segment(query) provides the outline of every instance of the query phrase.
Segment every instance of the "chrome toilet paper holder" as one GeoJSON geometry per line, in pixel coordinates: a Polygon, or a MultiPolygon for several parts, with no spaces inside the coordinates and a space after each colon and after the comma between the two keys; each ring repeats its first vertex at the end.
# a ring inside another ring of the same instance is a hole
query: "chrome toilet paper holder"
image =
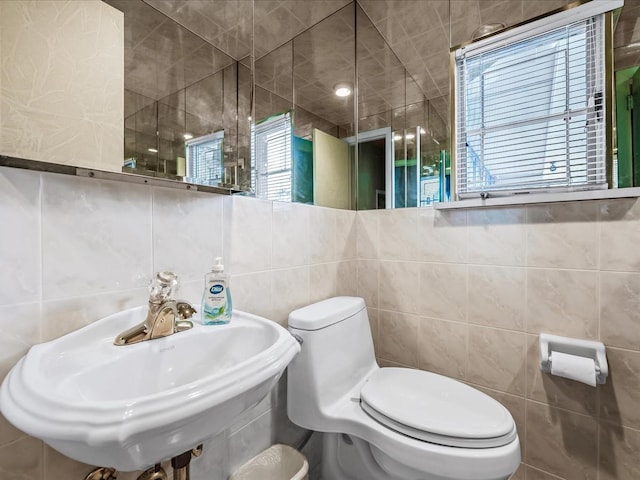
{"type": "Polygon", "coordinates": [[[542,333],[539,338],[540,350],[540,367],[543,372],[551,374],[552,352],[559,352],[570,355],[574,355],[593,359],[595,364],[596,376],[596,384],[605,384],[608,374],[608,365],[606,357],[606,349],[604,344],[598,341],[584,340],[542,333]]]}

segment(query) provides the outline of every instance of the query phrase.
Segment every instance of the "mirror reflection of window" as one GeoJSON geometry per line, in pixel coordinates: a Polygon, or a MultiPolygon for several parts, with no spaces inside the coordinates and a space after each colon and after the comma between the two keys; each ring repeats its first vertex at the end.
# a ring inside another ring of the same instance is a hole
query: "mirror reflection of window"
{"type": "Polygon", "coordinates": [[[252,176],[253,182],[252,186],[258,198],[287,202],[292,202],[292,144],[291,113],[288,112],[272,116],[256,124],[253,128],[253,139],[251,152],[253,164],[256,170],[252,176]]]}
{"type": "Polygon", "coordinates": [[[223,149],[224,131],[220,131],[208,135],[192,139],[185,142],[186,150],[186,168],[187,178],[189,182],[205,185],[220,185],[224,183],[223,149]]]}

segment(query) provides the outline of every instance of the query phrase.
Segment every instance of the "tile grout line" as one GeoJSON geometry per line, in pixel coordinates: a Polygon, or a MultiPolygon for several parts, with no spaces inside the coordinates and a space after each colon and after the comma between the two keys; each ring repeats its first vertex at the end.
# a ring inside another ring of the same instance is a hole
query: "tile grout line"
{"type": "MultiPolygon", "coordinates": [[[[465,379],[468,379],[469,372],[470,342],[469,304],[469,263],[470,265],[469,250],[470,237],[469,228],[469,211],[464,211],[464,239],[465,241],[464,264],[466,271],[466,304],[467,302],[465,321],[465,337],[464,341],[465,353],[464,359],[465,361],[463,373],[465,379]]],[[[435,226],[435,214],[434,216],[434,228],[435,226]]]]}
{"type": "MultiPolygon", "coordinates": [[[[600,205],[597,201],[595,205],[596,211],[595,219],[596,225],[596,266],[597,270],[596,291],[597,325],[597,334],[596,338],[601,342],[601,322],[602,318],[601,311],[601,269],[602,265],[601,258],[601,216],[600,205]]],[[[597,421],[596,436],[596,479],[599,480],[600,478],[601,440],[602,425],[600,419],[601,401],[602,393],[600,388],[596,393],[596,408],[595,417],[597,421]]]]}
{"type": "MultiPolygon", "coordinates": [[[[528,260],[529,256],[529,244],[528,239],[529,235],[529,209],[525,207],[524,210],[524,257],[524,266],[525,271],[524,280],[524,304],[523,308],[524,320],[525,346],[525,362],[524,375],[525,379],[524,394],[525,411],[524,412],[524,442],[521,443],[524,447],[524,456],[525,463],[528,459],[528,446],[526,440],[529,426],[528,413],[528,390],[529,382],[527,364],[528,351],[527,353],[528,344],[529,314],[528,310],[529,296],[529,287],[528,283],[529,277],[529,264],[528,260]]],[[[525,475],[526,478],[526,470],[525,475]]]]}
{"type": "Polygon", "coordinates": [[[150,212],[150,236],[149,240],[150,242],[151,264],[151,272],[148,272],[149,277],[153,282],[153,275],[155,270],[156,260],[156,254],[154,242],[155,223],[154,220],[155,216],[154,215],[156,195],[156,187],[152,187],[150,193],[150,206],[149,204],[150,212]]]}
{"type": "Polygon", "coordinates": [[[43,210],[44,200],[43,202],[44,190],[44,174],[40,173],[38,176],[38,206],[39,216],[38,223],[39,245],[39,260],[38,258],[39,282],[38,309],[39,320],[38,325],[39,332],[38,333],[39,342],[44,341],[44,320],[43,316],[44,290],[44,255],[43,210]]]}
{"type": "MultiPolygon", "coordinates": [[[[45,321],[43,317],[44,289],[44,235],[43,230],[44,182],[44,173],[39,173],[39,200],[38,204],[39,214],[39,220],[38,224],[39,228],[39,274],[40,285],[39,300],[39,340],[41,343],[44,339],[45,329],[45,321]]],[[[41,460],[40,471],[43,479],[46,478],[45,446],[44,442],[39,441],[39,447],[41,460]]]]}

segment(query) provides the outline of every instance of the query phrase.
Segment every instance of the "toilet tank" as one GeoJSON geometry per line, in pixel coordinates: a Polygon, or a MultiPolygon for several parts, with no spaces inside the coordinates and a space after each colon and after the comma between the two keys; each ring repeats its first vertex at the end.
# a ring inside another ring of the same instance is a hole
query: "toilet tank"
{"type": "Polygon", "coordinates": [[[288,366],[288,416],[295,423],[305,428],[322,431],[333,404],[344,397],[377,366],[374,351],[370,327],[364,300],[358,297],[334,297],[294,311],[289,316],[289,331],[301,341],[301,351],[288,366]]]}

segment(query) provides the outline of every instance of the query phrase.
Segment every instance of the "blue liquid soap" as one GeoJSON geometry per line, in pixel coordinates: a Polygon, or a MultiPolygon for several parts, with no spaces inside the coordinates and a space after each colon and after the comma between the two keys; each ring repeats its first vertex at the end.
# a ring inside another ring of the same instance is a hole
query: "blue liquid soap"
{"type": "Polygon", "coordinates": [[[204,279],[205,286],[202,299],[202,323],[206,325],[213,325],[226,324],[230,322],[232,313],[232,302],[228,275],[224,273],[224,268],[221,257],[215,258],[215,264],[211,272],[206,274],[204,279]]]}

